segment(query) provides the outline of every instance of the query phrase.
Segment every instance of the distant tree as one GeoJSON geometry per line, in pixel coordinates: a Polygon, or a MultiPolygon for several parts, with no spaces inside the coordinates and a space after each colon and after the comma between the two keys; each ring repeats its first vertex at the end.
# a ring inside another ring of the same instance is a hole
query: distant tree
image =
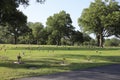
{"type": "Polygon", "coordinates": [[[86,42],[90,42],[91,38],[92,39],[88,34],[84,33],[83,34],[83,41],[86,42]]]}
{"type": "Polygon", "coordinates": [[[78,45],[83,43],[84,42],[83,33],[82,33],[79,31],[73,31],[72,35],[71,36],[71,41],[73,46],[76,42],[78,45]]]}
{"type": "Polygon", "coordinates": [[[95,2],[92,2],[89,7],[89,8],[84,9],[81,16],[78,20],[79,26],[80,26],[84,29],[83,30],[87,32],[96,34],[98,45],[98,46],[103,47],[104,37],[107,37],[113,35],[119,36],[118,35],[120,32],[119,30],[120,26],[119,27],[120,23],[120,6],[117,4],[119,3],[114,0],[95,0],[95,2]]]}
{"type": "Polygon", "coordinates": [[[96,41],[93,39],[90,40],[90,45],[92,46],[96,46],[96,41]]]}
{"type": "Polygon", "coordinates": [[[55,14],[52,16],[48,17],[46,24],[47,24],[47,30],[49,34],[50,32],[50,35],[48,37],[48,43],[52,44],[61,45],[61,39],[64,37],[68,37],[69,38],[71,33],[74,29],[74,27],[72,25],[72,21],[69,14],[64,11],[60,11],[60,12],[55,14]]]}
{"type": "Polygon", "coordinates": [[[38,22],[34,23],[33,23],[31,27],[34,38],[37,44],[41,43],[40,40],[41,40],[43,36],[41,36],[45,33],[43,33],[44,25],[43,27],[42,23],[38,22]]]}
{"type": "Polygon", "coordinates": [[[30,44],[34,41],[34,37],[32,33],[32,29],[29,28],[29,31],[26,33],[25,33],[18,38],[18,43],[21,44],[30,44]]]}
{"type": "Polygon", "coordinates": [[[90,42],[92,39],[88,34],[84,33],[83,34],[83,44],[86,45],[90,45],[90,42]]]}
{"type": "Polygon", "coordinates": [[[47,28],[43,28],[41,31],[40,44],[47,44],[48,36],[49,35],[46,29],[47,28]]]}
{"type": "Polygon", "coordinates": [[[34,22],[29,22],[28,25],[29,28],[32,29],[32,33],[33,37],[32,36],[31,41],[33,39],[32,43],[37,44],[46,44],[48,39],[48,33],[46,27],[43,27],[45,26],[41,23],[39,22],[32,23],[34,22]]]}
{"type": "Polygon", "coordinates": [[[120,46],[120,40],[116,38],[111,38],[113,39],[106,39],[105,46],[120,46]]]}

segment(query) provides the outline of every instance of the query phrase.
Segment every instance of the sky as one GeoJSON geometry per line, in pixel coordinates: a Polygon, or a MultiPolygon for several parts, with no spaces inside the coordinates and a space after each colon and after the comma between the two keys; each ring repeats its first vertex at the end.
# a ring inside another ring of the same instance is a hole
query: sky
{"type": "Polygon", "coordinates": [[[24,13],[28,18],[28,22],[41,22],[44,26],[46,25],[46,21],[48,17],[54,15],[52,14],[58,13],[63,10],[67,12],[65,13],[69,13],[73,22],[73,26],[77,29],[75,30],[80,30],[80,26],[79,28],[78,23],[77,21],[81,14],[83,10],[83,9],[88,8],[91,2],[95,0],[45,0],[47,1],[43,4],[41,4],[34,1],[36,0],[30,0],[30,5],[26,7],[22,6],[21,5],[18,9],[24,13]]]}

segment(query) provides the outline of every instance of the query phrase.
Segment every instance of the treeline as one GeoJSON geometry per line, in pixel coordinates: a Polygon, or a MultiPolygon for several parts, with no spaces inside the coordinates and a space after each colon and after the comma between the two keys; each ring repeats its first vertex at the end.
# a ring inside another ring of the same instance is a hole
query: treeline
{"type": "MultiPolygon", "coordinates": [[[[72,20],[70,16],[70,14],[69,14],[64,11],[60,11],[60,12],[53,15],[47,18],[46,26],[45,27],[42,23],[38,22],[34,23],[33,22],[29,22],[26,24],[23,23],[26,22],[24,18],[25,17],[15,18],[18,17],[19,16],[14,17],[10,22],[11,25],[6,25],[0,26],[0,43],[21,44],[36,44],[47,45],[45,44],[50,45],[83,45],[85,42],[85,44],[91,41],[94,41],[88,34],[83,33],[79,31],[76,31],[74,26],[72,24],[72,20]],[[23,20],[24,21],[19,21],[19,20],[23,20]],[[21,23],[23,24],[25,25],[21,25],[21,23]]],[[[95,46],[95,41],[94,43],[95,46]]],[[[18,15],[17,13],[16,15],[18,15]]]]}
{"type": "MultiPolygon", "coordinates": [[[[72,20],[69,13],[64,12],[66,11],[61,11],[52,15],[47,18],[46,26],[39,22],[33,23],[31,22],[27,23],[27,16],[17,9],[18,8],[20,4],[28,6],[27,5],[29,4],[29,0],[25,1],[26,0],[1,0],[0,7],[0,43],[22,44],[36,44],[47,45],[45,44],[52,45],[96,45],[100,47],[103,47],[104,45],[109,46],[119,46],[119,39],[106,40],[106,43],[105,41],[105,37],[115,36],[119,38],[120,38],[120,7],[119,2],[118,2],[115,0],[95,0],[93,3],[92,1],[89,7],[84,9],[81,16],[78,19],[78,24],[81,28],[82,32],[76,31],[74,26],[72,24],[72,20]],[[92,39],[89,35],[84,33],[83,32],[89,33],[90,34],[91,33],[95,34],[96,38],[96,40],[92,39]],[[114,43],[115,41],[115,45],[114,43]]],[[[37,0],[38,2],[42,2],[42,0],[37,0]]]]}
{"type": "MultiPolygon", "coordinates": [[[[6,26],[0,26],[0,43],[3,44],[33,44],[48,45],[84,45],[82,44],[87,45],[91,42],[91,44],[95,45],[95,40],[91,38],[88,34],[83,33],[79,31],[77,31],[73,28],[74,29],[70,29],[69,30],[69,34],[67,30],[68,30],[67,28],[65,31],[64,29],[58,30],[60,29],[56,30],[56,29],[60,27],[56,27],[54,30],[54,27],[48,26],[45,27],[42,23],[38,22],[32,23],[34,22],[29,22],[28,24],[27,22],[28,28],[30,30],[26,30],[29,32],[25,32],[25,33],[21,35],[17,34],[13,34],[16,32],[13,33],[13,31],[9,31],[9,28],[6,26]],[[18,36],[17,39],[13,36],[18,36]]],[[[20,31],[17,32],[20,33],[20,31]]],[[[62,27],[65,28],[67,27],[62,27]]]]}
{"type": "MultiPolygon", "coordinates": [[[[70,32],[72,33],[68,35],[70,36],[63,35],[65,36],[61,37],[59,44],[58,43],[57,33],[53,32],[56,30],[51,31],[49,28],[50,27],[45,27],[42,23],[38,22],[32,23],[34,22],[29,22],[28,24],[27,22],[28,28],[30,31],[22,35],[17,38],[17,42],[16,43],[21,44],[32,44],[47,45],[74,45],[89,46],[97,46],[97,40],[91,38],[88,34],[80,32],[81,31],[77,31],[74,29],[70,32]],[[53,34],[54,33],[56,34],[53,34]]],[[[7,26],[0,26],[0,43],[3,44],[15,44],[15,40],[14,38],[15,38],[13,33],[10,33],[9,29],[8,31],[7,28],[8,30],[7,26]]],[[[105,42],[105,44],[103,45],[108,46],[120,46],[120,40],[116,38],[110,38],[112,39],[106,39],[105,42]]]]}

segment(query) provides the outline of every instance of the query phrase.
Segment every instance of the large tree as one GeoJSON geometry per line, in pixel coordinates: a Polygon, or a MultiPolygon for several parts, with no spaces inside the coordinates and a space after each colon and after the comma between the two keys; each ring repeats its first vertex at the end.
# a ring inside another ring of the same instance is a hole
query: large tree
{"type": "Polygon", "coordinates": [[[120,26],[119,27],[120,23],[120,7],[118,3],[119,2],[117,2],[114,0],[96,0],[90,4],[89,8],[84,9],[81,16],[78,20],[79,26],[81,26],[84,31],[92,33],[95,33],[97,38],[98,44],[98,46],[103,47],[103,45],[104,37],[108,37],[112,35],[114,35],[118,36],[118,34],[120,31],[119,32],[120,26]]]}
{"type": "Polygon", "coordinates": [[[21,35],[26,33],[30,31],[30,30],[27,25],[27,17],[21,12],[17,10],[18,11],[14,11],[14,13],[9,16],[8,17],[8,25],[7,23],[8,28],[7,28],[9,32],[13,37],[14,35],[14,42],[16,45],[18,37],[21,35]]]}
{"type": "MultiPolygon", "coordinates": [[[[10,33],[12,33],[13,34],[15,39],[15,44],[16,42],[18,37],[21,33],[25,32],[26,29],[28,29],[26,25],[27,19],[27,17],[21,12],[16,9],[20,6],[19,5],[29,6],[27,5],[29,5],[29,1],[31,0],[0,0],[0,25],[5,25],[3,26],[10,25],[8,26],[10,33]],[[20,28],[17,28],[18,27],[20,28]]],[[[36,0],[37,2],[42,3],[46,0],[36,0]]]]}
{"type": "Polygon", "coordinates": [[[47,40],[44,39],[46,33],[45,30],[44,25],[43,24],[39,22],[34,22],[36,23],[29,22],[28,24],[29,28],[33,29],[32,30],[32,33],[34,37],[33,36],[34,40],[34,43],[39,44],[44,44],[46,42],[43,42],[47,40]]]}
{"type": "Polygon", "coordinates": [[[55,14],[52,16],[48,17],[46,24],[47,24],[47,29],[50,34],[48,37],[48,42],[58,45],[62,44],[61,43],[61,38],[69,37],[67,38],[69,38],[71,33],[74,29],[74,27],[72,25],[72,21],[69,14],[64,11],[60,11],[60,12],[55,14]]]}

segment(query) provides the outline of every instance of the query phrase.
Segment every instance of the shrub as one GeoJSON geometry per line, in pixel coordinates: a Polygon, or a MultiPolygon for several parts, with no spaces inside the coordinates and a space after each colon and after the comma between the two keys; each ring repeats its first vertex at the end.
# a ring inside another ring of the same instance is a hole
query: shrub
{"type": "Polygon", "coordinates": [[[113,39],[106,39],[105,44],[105,46],[120,46],[120,40],[116,38],[111,38],[113,39]]]}

